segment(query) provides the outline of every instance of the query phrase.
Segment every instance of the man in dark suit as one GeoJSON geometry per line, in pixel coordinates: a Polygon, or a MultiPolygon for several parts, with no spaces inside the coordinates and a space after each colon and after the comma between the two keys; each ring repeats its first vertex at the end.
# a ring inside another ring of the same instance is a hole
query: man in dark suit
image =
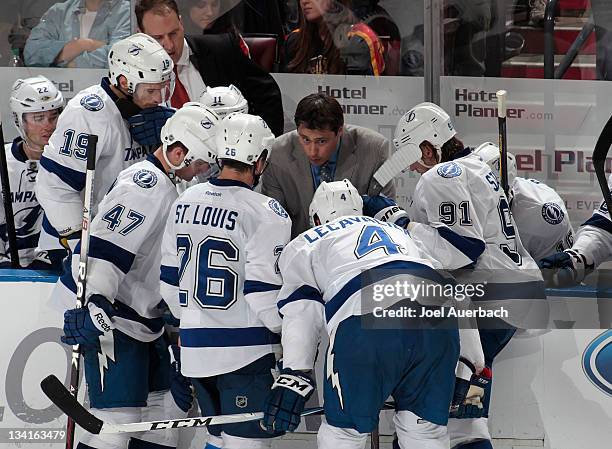
{"type": "MultiPolygon", "coordinates": [[[[322,181],[336,181],[348,178],[361,194],[373,195],[376,182],[373,179],[373,175],[389,156],[389,142],[384,136],[372,130],[354,125],[345,125],[341,106],[334,98],[320,93],[305,96],[297,105],[295,116],[295,122],[297,129],[276,138],[272,148],[269,165],[262,175],[262,193],[278,200],[290,215],[292,222],[292,238],[309,228],[309,206],[316,189],[322,181]]],[[[391,182],[383,189],[382,194],[391,198],[395,198],[395,187],[391,182]]]]}
{"type": "Polygon", "coordinates": [[[206,87],[226,86],[233,84],[238,87],[249,104],[249,113],[261,116],[276,136],[282,134],[284,121],[280,88],[270,75],[243,54],[237,39],[232,34],[185,36],[183,24],[175,0],[139,0],[134,8],[139,30],[151,36],[161,44],[174,62],[176,79],[175,88],[171,103],[173,107],[178,108],[188,101],[198,101],[206,87]]]}

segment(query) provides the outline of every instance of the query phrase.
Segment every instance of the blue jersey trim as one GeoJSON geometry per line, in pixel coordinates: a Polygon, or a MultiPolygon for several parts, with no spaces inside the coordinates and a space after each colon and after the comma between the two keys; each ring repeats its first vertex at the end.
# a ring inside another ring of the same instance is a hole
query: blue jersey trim
{"type": "Polygon", "coordinates": [[[364,271],[346,283],[338,293],[325,304],[325,309],[326,321],[329,322],[332,318],[348,299],[359,290],[375,283],[404,272],[408,274],[442,284],[454,283],[453,278],[446,278],[431,267],[415,262],[403,261],[399,260],[382,264],[364,271]]]}
{"type": "MultiPolygon", "coordinates": [[[[95,236],[91,236],[90,239],[89,257],[104,260],[114,265],[125,274],[129,272],[135,258],[134,254],[127,250],[118,246],[111,242],[95,236]]],[[[75,254],[80,254],[80,241],[75,250],[75,254]]]]}
{"type": "Polygon", "coordinates": [[[279,285],[264,282],[260,281],[250,280],[245,280],[244,283],[243,294],[246,295],[252,293],[275,291],[280,290],[281,286],[279,285]]]}
{"type": "Polygon", "coordinates": [[[178,272],[178,268],[169,266],[161,265],[160,270],[160,280],[170,285],[177,287],[179,286],[178,272]]]}
{"type": "Polygon", "coordinates": [[[320,303],[325,306],[325,303],[319,290],[308,285],[303,285],[298,288],[285,299],[278,301],[277,306],[280,311],[286,304],[296,301],[301,300],[312,300],[320,303]]]}
{"type": "Polygon", "coordinates": [[[606,231],[612,235],[612,222],[604,217],[598,214],[593,214],[582,226],[590,225],[606,231]]]}
{"type": "Polygon", "coordinates": [[[247,184],[240,181],[229,179],[223,179],[213,178],[208,180],[208,182],[213,185],[217,186],[226,187],[242,187],[246,188],[253,191],[253,187],[252,187],[247,184]]]}
{"type": "Polygon", "coordinates": [[[486,248],[486,244],[481,240],[474,238],[463,236],[446,227],[438,227],[437,229],[440,236],[446,240],[459,250],[471,260],[475,263],[486,248]]]}
{"type": "Polygon", "coordinates": [[[58,233],[48,220],[46,214],[43,214],[43,216],[42,227],[47,234],[51,236],[56,237],[59,239],[59,235],[58,233]]]}
{"type": "Polygon", "coordinates": [[[265,327],[249,327],[245,328],[202,328],[180,329],[180,341],[182,347],[192,347],[196,348],[211,347],[230,347],[253,346],[275,344],[279,344],[281,340],[280,335],[274,333],[265,327]]]}
{"type": "Polygon", "coordinates": [[[54,174],[60,178],[64,183],[68,185],[74,190],[78,192],[83,191],[85,184],[85,173],[66,167],[44,156],[44,153],[40,160],[40,166],[49,172],[54,174]]]}

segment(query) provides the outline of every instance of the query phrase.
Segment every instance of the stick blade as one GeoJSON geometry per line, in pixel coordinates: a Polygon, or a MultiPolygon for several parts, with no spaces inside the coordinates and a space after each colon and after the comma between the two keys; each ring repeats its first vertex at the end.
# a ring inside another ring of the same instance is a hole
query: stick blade
{"type": "Polygon", "coordinates": [[[94,434],[99,434],[104,422],[97,418],[84,408],[55,375],[50,375],[41,381],[41,388],[45,395],[61,410],[72,419],[81,427],[88,432],[94,434]]]}

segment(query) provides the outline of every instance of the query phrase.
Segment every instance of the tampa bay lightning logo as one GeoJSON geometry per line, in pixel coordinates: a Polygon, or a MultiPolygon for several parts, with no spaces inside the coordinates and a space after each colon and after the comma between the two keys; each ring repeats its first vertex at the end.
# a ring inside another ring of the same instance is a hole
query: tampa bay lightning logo
{"type": "Polygon", "coordinates": [[[133,56],[138,56],[140,53],[142,49],[142,48],[135,44],[132,44],[128,50],[128,53],[133,56]]]}
{"type": "Polygon", "coordinates": [[[608,330],[593,340],[586,348],[583,355],[582,362],[583,370],[588,379],[599,389],[608,395],[612,397],[612,330],[608,330]]]}
{"type": "Polygon", "coordinates": [[[213,123],[210,120],[206,119],[205,120],[201,120],[200,125],[205,129],[210,129],[213,127],[213,123]]]}
{"type": "Polygon", "coordinates": [[[150,171],[145,169],[141,169],[133,175],[133,179],[134,183],[141,187],[146,189],[151,188],[156,185],[157,181],[157,175],[150,171]]]}
{"type": "Polygon", "coordinates": [[[81,99],[80,104],[86,109],[92,111],[98,111],[104,108],[104,103],[101,97],[95,94],[88,94],[81,99]]]}
{"type": "Polygon", "coordinates": [[[450,162],[443,164],[437,168],[437,172],[441,177],[448,178],[458,177],[462,174],[462,170],[460,166],[454,162],[450,162]]]}
{"type": "Polygon", "coordinates": [[[562,222],[564,218],[564,213],[562,209],[558,204],[551,202],[545,203],[542,207],[541,213],[544,220],[548,223],[552,225],[556,225],[562,222]]]}
{"type": "Polygon", "coordinates": [[[288,215],[284,208],[283,208],[277,200],[273,199],[271,199],[268,203],[268,204],[272,211],[283,218],[288,218],[288,215]]]}
{"type": "Polygon", "coordinates": [[[608,211],[607,202],[606,204],[605,200],[604,200],[601,205],[599,209],[601,211],[605,213],[609,212],[608,211]]]}

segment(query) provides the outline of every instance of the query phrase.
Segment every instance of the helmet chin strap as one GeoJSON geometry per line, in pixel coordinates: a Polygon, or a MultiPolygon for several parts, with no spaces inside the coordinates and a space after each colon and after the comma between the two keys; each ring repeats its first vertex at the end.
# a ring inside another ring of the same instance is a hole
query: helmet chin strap
{"type": "MultiPolygon", "coordinates": [[[[37,148],[33,145],[32,145],[31,141],[27,135],[28,134],[24,131],[22,136],[23,140],[23,144],[29,151],[33,153],[42,155],[44,151],[44,146],[40,149],[35,149],[37,148]]],[[[25,152],[25,148],[24,149],[25,152]]]]}

